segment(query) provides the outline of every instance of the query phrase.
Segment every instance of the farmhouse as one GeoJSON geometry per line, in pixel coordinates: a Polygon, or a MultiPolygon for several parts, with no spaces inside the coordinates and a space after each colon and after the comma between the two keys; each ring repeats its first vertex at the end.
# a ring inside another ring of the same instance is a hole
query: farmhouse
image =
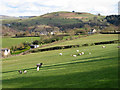
{"type": "Polygon", "coordinates": [[[1,49],[2,57],[10,55],[10,49],[4,48],[5,49],[1,49]]]}
{"type": "Polygon", "coordinates": [[[96,29],[92,29],[87,33],[89,34],[93,34],[97,32],[96,29]]]}
{"type": "Polygon", "coordinates": [[[51,31],[51,35],[54,35],[56,33],[52,32],[51,31]]]}
{"type": "Polygon", "coordinates": [[[40,46],[38,45],[30,45],[31,48],[38,48],[40,46]]]}

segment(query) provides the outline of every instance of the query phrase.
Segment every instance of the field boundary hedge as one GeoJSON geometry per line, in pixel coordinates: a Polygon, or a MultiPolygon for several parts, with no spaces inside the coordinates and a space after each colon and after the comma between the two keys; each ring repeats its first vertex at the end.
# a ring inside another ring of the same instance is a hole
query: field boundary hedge
{"type": "Polygon", "coordinates": [[[52,47],[43,49],[31,50],[30,51],[31,53],[40,52],[54,50],[64,49],[73,48],[85,46],[89,46],[98,45],[107,44],[118,43],[120,41],[118,40],[113,40],[115,41],[110,41],[100,42],[87,44],[86,42],[86,44],[78,45],[74,45],[60,46],[52,47]]]}
{"type": "MultiPolygon", "coordinates": [[[[57,50],[63,49],[74,48],[86,46],[100,45],[108,44],[119,43],[120,43],[120,41],[118,40],[115,40],[111,41],[106,41],[102,42],[90,43],[89,44],[87,43],[80,45],[73,45],[59,46],[53,47],[41,49],[40,48],[36,49],[31,49],[26,51],[19,54],[13,55],[8,56],[8,57],[13,56],[25,55],[26,54],[33,53],[46,51],[57,50]]],[[[7,57],[3,57],[1,58],[5,58],[7,57]]]]}

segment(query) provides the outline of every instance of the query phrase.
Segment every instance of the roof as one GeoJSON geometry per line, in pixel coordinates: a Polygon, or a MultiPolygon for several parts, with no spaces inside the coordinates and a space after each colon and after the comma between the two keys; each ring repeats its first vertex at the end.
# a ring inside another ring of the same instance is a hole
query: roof
{"type": "Polygon", "coordinates": [[[5,48],[1,49],[1,51],[8,50],[10,50],[8,48],[5,48]]]}
{"type": "Polygon", "coordinates": [[[29,45],[32,46],[38,46],[36,45],[29,45]]]}

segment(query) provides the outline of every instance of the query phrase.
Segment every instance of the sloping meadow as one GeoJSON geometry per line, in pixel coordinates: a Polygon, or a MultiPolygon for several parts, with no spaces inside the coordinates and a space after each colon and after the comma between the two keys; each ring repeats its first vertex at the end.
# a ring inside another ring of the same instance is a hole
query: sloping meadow
{"type": "Polygon", "coordinates": [[[109,44],[104,46],[106,46],[106,48],[102,48],[102,45],[84,47],[65,49],[52,51],[48,51],[36,53],[31,53],[31,54],[13,57],[11,57],[3,59],[3,66],[2,70],[3,76],[3,88],[117,88],[118,86],[118,51],[117,44],[109,44]],[[42,62],[43,64],[39,71],[36,70],[36,64],[42,62]],[[29,71],[25,74],[20,74],[19,75],[18,70],[26,70],[29,71]],[[80,56],[79,57],[78,52],[75,51],[79,49],[79,52],[84,52],[85,54],[80,56]],[[64,54],[61,56],[58,54],[60,53],[64,54]],[[74,58],[73,55],[78,55],[74,58]]]}

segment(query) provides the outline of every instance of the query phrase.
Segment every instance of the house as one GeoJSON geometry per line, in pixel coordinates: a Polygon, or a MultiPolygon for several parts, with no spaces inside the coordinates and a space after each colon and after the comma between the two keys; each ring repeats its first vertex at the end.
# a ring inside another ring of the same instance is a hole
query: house
{"type": "Polygon", "coordinates": [[[52,32],[51,31],[51,35],[54,35],[56,33],[52,32]]]}
{"type": "Polygon", "coordinates": [[[10,55],[10,49],[4,48],[5,49],[1,49],[2,57],[10,55]]]}
{"type": "Polygon", "coordinates": [[[97,30],[96,29],[92,29],[87,33],[89,34],[93,34],[97,32],[97,30]]]}
{"type": "Polygon", "coordinates": [[[40,46],[38,45],[30,45],[31,49],[34,48],[38,48],[40,46]]]}
{"type": "Polygon", "coordinates": [[[40,32],[40,35],[48,35],[48,32],[47,32],[43,31],[45,32],[40,32]]]}

